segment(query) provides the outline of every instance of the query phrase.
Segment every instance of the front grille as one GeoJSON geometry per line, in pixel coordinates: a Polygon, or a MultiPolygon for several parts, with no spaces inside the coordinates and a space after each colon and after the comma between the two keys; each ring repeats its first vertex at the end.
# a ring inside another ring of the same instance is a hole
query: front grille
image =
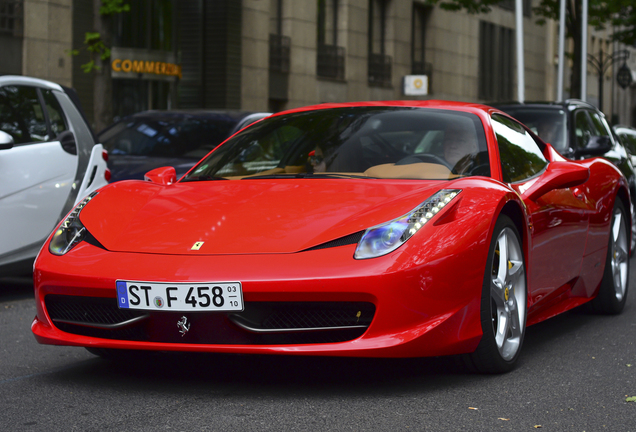
{"type": "Polygon", "coordinates": [[[116,299],[57,295],[47,295],[45,299],[45,304],[50,317],[54,321],[76,322],[81,323],[90,324],[113,325],[128,321],[134,318],[144,315],[144,313],[139,311],[120,309],[117,306],[116,299]]]}
{"type": "Polygon", "coordinates": [[[244,312],[229,315],[230,319],[235,322],[244,324],[256,332],[267,332],[271,330],[288,331],[292,330],[307,331],[331,328],[369,327],[376,308],[372,303],[360,302],[254,302],[246,304],[244,312]]]}
{"type": "Polygon", "coordinates": [[[210,312],[135,311],[117,308],[117,299],[56,295],[46,295],[45,305],[54,325],[64,332],[105,339],[175,343],[210,344],[234,344],[257,345],[327,343],[343,342],[360,337],[370,325],[375,312],[375,305],[367,302],[245,302],[245,311],[238,313],[210,312]],[[185,315],[191,325],[190,330],[183,336],[178,332],[177,322],[185,315]]]}

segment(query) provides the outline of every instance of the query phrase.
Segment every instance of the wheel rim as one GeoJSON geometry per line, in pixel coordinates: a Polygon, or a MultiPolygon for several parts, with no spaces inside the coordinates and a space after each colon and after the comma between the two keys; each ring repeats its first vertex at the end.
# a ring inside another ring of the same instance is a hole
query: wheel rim
{"type": "Polygon", "coordinates": [[[525,329],[526,315],[526,284],[524,263],[520,245],[515,234],[510,228],[505,227],[499,235],[496,242],[491,275],[491,282],[490,286],[492,327],[497,347],[502,358],[507,361],[512,360],[519,350],[525,329]]]}
{"type": "Polygon", "coordinates": [[[621,209],[616,209],[613,214],[611,232],[611,266],[616,298],[619,302],[623,300],[627,285],[628,265],[627,233],[625,224],[623,220],[623,215],[621,209]]]}

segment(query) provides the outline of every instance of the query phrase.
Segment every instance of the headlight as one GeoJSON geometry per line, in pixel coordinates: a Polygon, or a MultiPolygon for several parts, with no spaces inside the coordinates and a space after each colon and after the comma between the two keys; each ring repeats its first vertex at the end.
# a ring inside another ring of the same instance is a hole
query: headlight
{"type": "Polygon", "coordinates": [[[401,217],[381,225],[367,229],[359,243],[354,254],[354,258],[359,259],[364,259],[377,257],[388,254],[402,245],[424,225],[435,216],[438,212],[455,198],[462,191],[458,189],[444,190],[439,191],[409,213],[401,217]]]}
{"type": "Polygon", "coordinates": [[[93,192],[76,205],[76,206],[69,214],[60,225],[54,234],[49,245],[49,250],[52,254],[59,255],[63,255],[70,251],[72,248],[83,240],[86,234],[86,229],[81,222],[79,218],[79,214],[82,209],[98,192],[93,192]]]}

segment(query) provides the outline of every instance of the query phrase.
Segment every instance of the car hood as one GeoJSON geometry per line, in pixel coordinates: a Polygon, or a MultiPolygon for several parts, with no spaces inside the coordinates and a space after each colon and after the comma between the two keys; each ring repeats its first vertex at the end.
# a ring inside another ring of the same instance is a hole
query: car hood
{"type": "Polygon", "coordinates": [[[91,234],[108,250],[126,252],[172,254],[235,254],[290,253],[301,251],[363,230],[406,214],[438,190],[449,187],[455,182],[433,181],[300,179],[276,181],[252,180],[216,181],[181,183],[166,186],[140,181],[125,181],[111,184],[101,190],[81,212],[80,219],[91,234]],[[192,250],[195,242],[204,242],[199,250],[192,250]]]}

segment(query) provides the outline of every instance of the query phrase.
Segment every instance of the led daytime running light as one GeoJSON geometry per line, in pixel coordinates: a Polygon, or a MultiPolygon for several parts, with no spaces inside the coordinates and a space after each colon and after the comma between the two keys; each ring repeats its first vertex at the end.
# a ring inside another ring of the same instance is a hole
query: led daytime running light
{"type": "Polygon", "coordinates": [[[93,192],[76,205],[74,208],[63,221],[53,235],[49,247],[49,251],[56,255],[64,255],[76,245],[82,241],[86,233],[86,229],[79,220],[79,213],[98,192],[93,192]]]}
{"type": "Polygon", "coordinates": [[[442,190],[433,195],[423,203],[407,214],[401,217],[369,229],[365,233],[359,243],[354,254],[354,258],[359,259],[373,258],[387,254],[397,249],[403,244],[427,223],[456,197],[462,191],[459,189],[442,190]]]}
{"type": "Polygon", "coordinates": [[[462,190],[441,190],[427,200],[417,208],[412,211],[408,217],[408,228],[402,235],[401,241],[405,241],[413,235],[420,229],[457,196],[462,190]]]}
{"type": "Polygon", "coordinates": [[[62,223],[60,227],[61,228],[65,229],[70,227],[75,219],[79,217],[79,214],[83,207],[85,207],[88,202],[97,194],[97,192],[93,192],[82,200],[81,202],[76,205],[76,206],[69,214],[62,223]]]}

